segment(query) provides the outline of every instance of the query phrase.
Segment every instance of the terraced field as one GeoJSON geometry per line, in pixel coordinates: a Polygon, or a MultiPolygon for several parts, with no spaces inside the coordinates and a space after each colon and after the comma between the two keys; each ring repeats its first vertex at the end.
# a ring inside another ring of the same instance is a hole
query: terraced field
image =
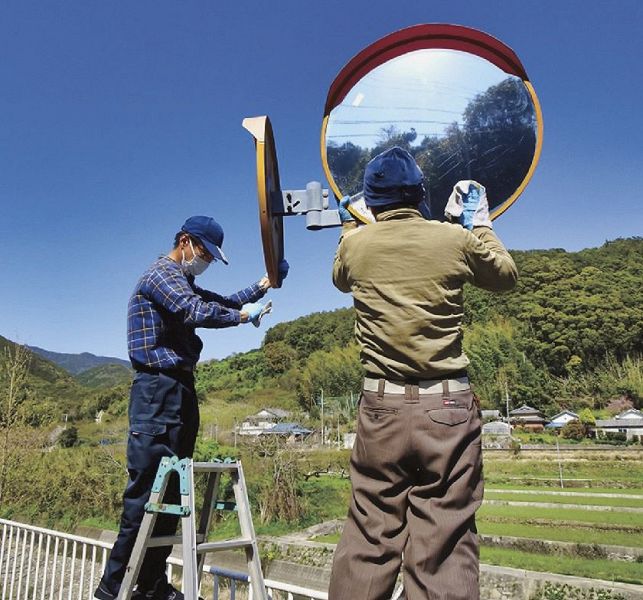
{"type": "Polygon", "coordinates": [[[561,453],[560,465],[556,453],[538,452],[522,452],[514,456],[509,453],[485,453],[486,498],[478,514],[478,529],[483,538],[481,560],[485,563],[595,578],[643,584],[643,451],[589,451],[561,453]],[[562,468],[564,488],[560,488],[560,468],[562,468]],[[555,543],[543,544],[539,540],[546,540],[555,543]],[[612,546],[626,547],[623,551],[612,546]]]}

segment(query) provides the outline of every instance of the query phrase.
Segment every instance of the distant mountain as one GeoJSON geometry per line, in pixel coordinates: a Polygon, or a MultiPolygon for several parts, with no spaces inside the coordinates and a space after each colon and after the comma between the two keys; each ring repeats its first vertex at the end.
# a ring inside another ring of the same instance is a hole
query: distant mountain
{"type": "Polygon", "coordinates": [[[132,369],[121,364],[104,364],[84,371],[75,377],[78,382],[87,387],[96,388],[110,388],[118,385],[130,383],[132,376],[132,369]]]}
{"type": "Polygon", "coordinates": [[[102,365],[119,365],[130,369],[129,361],[113,357],[97,356],[88,352],[84,352],[79,354],[63,353],[54,352],[33,346],[27,346],[32,352],[41,356],[63,368],[72,375],[76,375],[102,365]]]}
{"type": "MultiPolygon", "coordinates": [[[[65,369],[31,350],[31,354],[28,371],[26,394],[22,408],[28,423],[32,425],[43,425],[62,421],[65,414],[72,420],[79,417],[93,416],[98,408],[102,408],[111,398],[105,399],[106,390],[91,389],[83,385],[65,369]]],[[[0,335],[0,352],[7,350],[13,351],[16,344],[0,335]]]]}

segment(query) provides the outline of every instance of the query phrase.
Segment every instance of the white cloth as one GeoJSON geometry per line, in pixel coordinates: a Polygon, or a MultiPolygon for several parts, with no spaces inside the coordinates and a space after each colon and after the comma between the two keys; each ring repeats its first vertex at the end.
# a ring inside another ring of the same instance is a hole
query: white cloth
{"type": "Polygon", "coordinates": [[[455,185],[445,208],[445,215],[448,220],[459,222],[464,209],[463,204],[471,185],[475,186],[478,190],[480,195],[478,205],[473,216],[473,226],[484,226],[492,228],[492,224],[489,214],[489,208],[486,193],[486,188],[475,180],[460,180],[455,185]]]}

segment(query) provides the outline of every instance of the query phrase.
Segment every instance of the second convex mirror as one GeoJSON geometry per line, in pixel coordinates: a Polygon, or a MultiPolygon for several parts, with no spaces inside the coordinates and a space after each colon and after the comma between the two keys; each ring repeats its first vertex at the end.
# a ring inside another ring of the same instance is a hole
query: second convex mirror
{"type": "Polygon", "coordinates": [[[499,216],[517,199],[531,177],[537,163],[542,142],[542,119],[536,95],[517,56],[504,44],[482,32],[454,25],[419,25],[392,34],[371,45],[351,60],[335,79],[329,91],[322,129],[322,161],[332,189],[337,198],[349,195],[353,198],[350,211],[366,223],[373,218],[361,199],[365,166],[372,157],[393,146],[401,146],[412,154],[425,175],[431,218],[443,220],[445,206],[455,184],[461,180],[474,179],[486,187],[492,218],[499,216]]]}

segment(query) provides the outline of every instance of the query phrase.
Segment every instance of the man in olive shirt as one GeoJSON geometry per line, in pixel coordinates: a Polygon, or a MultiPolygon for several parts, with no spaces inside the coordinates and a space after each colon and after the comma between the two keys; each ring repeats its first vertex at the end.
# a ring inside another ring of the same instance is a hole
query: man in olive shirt
{"type": "Polygon", "coordinates": [[[402,561],[404,566],[404,582],[407,599],[476,600],[479,596],[479,554],[474,514],[483,499],[480,417],[466,374],[468,360],[462,350],[463,285],[468,282],[491,291],[510,290],[516,283],[518,273],[512,259],[492,230],[483,188],[474,182],[461,203],[458,224],[424,220],[417,205],[424,200],[423,174],[409,153],[396,147],[375,157],[366,167],[363,198],[376,216],[376,223],[358,229],[342,202],[343,234],[335,257],[333,280],[339,290],[353,293],[357,334],[365,376],[358,417],[357,435],[351,459],[352,498],[347,521],[334,560],[328,600],[390,600],[402,561]]]}

